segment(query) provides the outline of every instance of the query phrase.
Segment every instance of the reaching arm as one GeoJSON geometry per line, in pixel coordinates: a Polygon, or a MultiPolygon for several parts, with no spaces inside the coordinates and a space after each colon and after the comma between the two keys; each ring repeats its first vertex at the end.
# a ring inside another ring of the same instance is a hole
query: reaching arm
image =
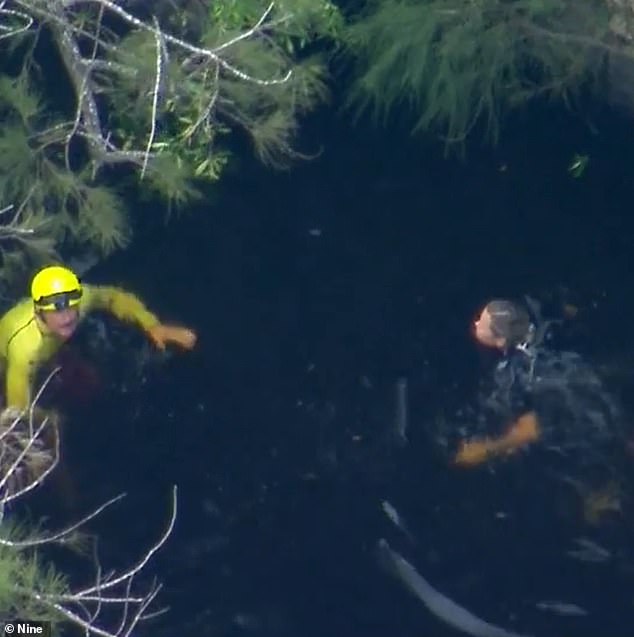
{"type": "Polygon", "coordinates": [[[461,447],[454,459],[454,464],[465,467],[477,466],[497,456],[514,453],[518,450],[538,440],[541,436],[540,427],[535,412],[530,411],[518,418],[501,437],[497,438],[463,442],[461,447]]]}
{"type": "Polygon", "coordinates": [[[95,286],[85,286],[85,306],[88,310],[99,309],[109,312],[121,320],[136,324],[144,330],[159,349],[164,349],[168,343],[175,343],[186,349],[192,349],[196,341],[196,333],[184,327],[162,324],[156,316],[133,294],[115,287],[95,286]]]}
{"type": "Polygon", "coordinates": [[[159,319],[151,312],[147,308],[141,300],[135,295],[119,288],[107,286],[84,286],[85,299],[81,302],[88,311],[97,309],[109,312],[122,321],[136,324],[146,331],[159,324],[159,319]]]}

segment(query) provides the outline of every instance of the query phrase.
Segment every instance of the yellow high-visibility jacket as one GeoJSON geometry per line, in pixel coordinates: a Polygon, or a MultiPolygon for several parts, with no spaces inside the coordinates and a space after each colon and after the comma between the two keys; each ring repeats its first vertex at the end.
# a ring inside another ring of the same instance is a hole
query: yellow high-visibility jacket
{"type": "MultiPolygon", "coordinates": [[[[38,368],[55,354],[64,341],[53,334],[47,333],[36,316],[32,299],[26,298],[19,302],[0,319],[0,362],[6,375],[6,406],[24,409],[29,406],[31,399],[32,383],[38,368]]],[[[142,302],[132,293],[113,287],[83,285],[83,294],[78,308],[81,321],[92,310],[101,310],[109,312],[121,320],[136,324],[144,330],[148,330],[159,323],[158,318],[148,310],[142,302]]]]}

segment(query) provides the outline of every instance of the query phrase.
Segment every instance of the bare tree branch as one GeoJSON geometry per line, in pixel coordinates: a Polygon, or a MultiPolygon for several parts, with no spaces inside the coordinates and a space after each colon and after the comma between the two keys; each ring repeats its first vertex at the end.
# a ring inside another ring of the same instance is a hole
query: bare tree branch
{"type": "Polygon", "coordinates": [[[53,377],[60,369],[56,368],[49,375],[38,392],[32,405],[27,412],[20,412],[12,408],[5,409],[0,420],[0,513],[4,513],[7,503],[22,497],[41,484],[57,465],[59,460],[59,437],[56,422],[46,414],[39,424],[35,425],[36,417],[35,406],[53,377]],[[53,449],[49,448],[52,434],[53,449]]]}
{"type": "Polygon", "coordinates": [[[13,18],[22,23],[20,26],[8,26],[0,23],[0,40],[14,36],[31,28],[35,20],[29,15],[20,11],[17,11],[5,8],[6,0],[0,3],[0,20],[4,18],[13,18]]]}
{"type": "Polygon", "coordinates": [[[144,176],[146,171],[151,149],[155,138],[157,113],[159,94],[162,74],[164,43],[157,19],[154,18],[155,27],[156,55],[156,67],[155,80],[152,99],[151,129],[141,170],[141,180],[144,176]]]}
{"type": "MultiPolygon", "coordinates": [[[[140,621],[147,618],[146,611],[161,590],[161,585],[156,582],[151,583],[148,590],[139,594],[133,594],[132,589],[135,577],[140,574],[152,557],[165,543],[173,531],[177,513],[177,488],[175,485],[172,492],[172,506],[170,518],[166,528],[156,542],[144,554],[138,562],[119,573],[104,577],[101,573],[101,566],[98,565],[96,583],[91,586],[65,594],[50,594],[34,591],[30,593],[34,599],[57,611],[71,622],[83,628],[87,633],[107,637],[126,637],[131,634],[140,621]],[[115,606],[121,609],[121,617],[118,628],[108,629],[99,625],[103,608],[115,606]],[[90,619],[84,619],[79,613],[89,611],[90,619]],[[134,613],[129,613],[130,607],[135,607],[134,613]]],[[[75,525],[49,538],[64,536],[94,517],[106,507],[122,497],[118,496],[104,505],[75,525]]]]}
{"type": "Polygon", "coordinates": [[[105,164],[129,163],[139,167],[142,179],[155,155],[152,151],[157,132],[157,115],[161,88],[168,58],[168,46],[180,52],[184,69],[191,67],[199,71],[209,65],[213,70],[212,76],[215,80],[215,86],[194,127],[189,130],[192,134],[198,130],[203,122],[210,120],[213,111],[217,106],[218,85],[221,71],[239,80],[261,86],[271,86],[288,82],[293,72],[289,69],[278,78],[263,78],[255,77],[229,61],[224,55],[240,42],[265,35],[266,31],[292,20],[292,14],[288,13],[272,19],[275,2],[269,4],[255,23],[238,35],[212,48],[202,47],[166,31],[155,16],[151,22],[144,21],[113,0],[14,0],[13,4],[19,9],[4,9],[5,0],[0,6],[0,23],[10,16],[21,19],[20,27],[4,27],[5,32],[0,37],[14,35],[31,27],[36,19],[48,25],[52,32],[75,93],[76,107],[74,122],[65,139],[65,157],[69,168],[70,142],[77,137],[86,141],[96,171],[105,164]],[[106,106],[97,101],[99,90],[93,75],[97,71],[107,74],[138,76],[141,69],[104,59],[100,56],[107,51],[118,51],[116,42],[106,41],[101,32],[103,18],[106,13],[116,16],[131,28],[154,35],[157,50],[155,84],[151,96],[151,121],[145,149],[120,148],[113,143],[111,134],[103,128],[106,117],[106,106]],[[75,11],[79,6],[92,5],[98,6],[98,15],[90,29],[76,19],[75,11]],[[81,39],[87,39],[93,44],[90,57],[82,55],[81,39]]]}
{"type": "MultiPolygon", "coordinates": [[[[61,619],[82,629],[85,634],[103,637],[130,637],[141,622],[161,614],[165,609],[149,610],[161,589],[161,584],[154,580],[142,585],[136,582],[157,551],[163,547],[173,530],[177,514],[177,487],[173,486],[171,512],[166,527],[157,539],[134,564],[117,571],[104,572],[95,551],[95,572],[93,584],[64,591],[59,591],[27,587],[18,580],[9,587],[20,598],[47,608],[61,619]]],[[[30,408],[22,412],[7,408],[0,416],[0,532],[7,523],[6,508],[8,503],[22,500],[28,492],[42,484],[59,462],[59,439],[56,420],[41,412],[37,406],[46,387],[58,369],[49,375],[38,392],[30,408]]],[[[111,499],[77,521],[58,531],[46,533],[41,532],[25,539],[12,539],[11,534],[0,538],[0,547],[14,552],[26,569],[33,553],[53,544],[71,545],[77,534],[106,509],[123,498],[125,493],[111,499]]]]}

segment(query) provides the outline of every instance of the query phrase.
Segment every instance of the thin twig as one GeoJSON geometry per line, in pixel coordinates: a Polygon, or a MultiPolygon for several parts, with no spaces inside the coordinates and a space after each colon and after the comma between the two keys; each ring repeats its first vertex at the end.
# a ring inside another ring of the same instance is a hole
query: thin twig
{"type": "Polygon", "coordinates": [[[143,558],[134,566],[117,578],[99,586],[91,587],[78,592],[77,595],[81,596],[93,593],[98,590],[102,590],[112,587],[133,576],[141,570],[147,563],[154,553],[156,553],[167,540],[173,529],[177,514],[177,487],[173,486],[173,499],[172,513],[167,527],[161,536],[154,545],[148,550],[143,558]]]}
{"type": "MultiPolygon", "coordinates": [[[[290,69],[282,78],[264,80],[253,77],[233,66],[217,54],[216,49],[201,48],[171,34],[162,31],[158,34],[167,41],[182,49],[207,59],[212,59],[232,74],[246,81],[265,86],[286,83],[293,73],[290,69]]],[[[152,33],[157,34],[157,29],[131,14],[110,0],[85,0],[88,2],[96,2],[106,7],[119,16],[128,23],[138,28],[152,33]]],[[[223,44],[220,48],[224,48],[223,44]]]]}
{"type": "MultiPolygon", "coordinates": [[[[67,170],[71,172],[70,159],[70,144],[78,129],[82,118],[83,102],[88,90],[91,73],[91,65],[86,65],[77,99],[77,105],[75,118],[73,126],[66,138],[64,158],[67,170]]],[[[96,58],[98,50],[99,36],[101,30],[101,26],[104,14],[104,7],[100,5],[98,14],[92,53],[90,60],[92,63],[96,58]]]]}
{"type": "Polygon", "coordinates": [[[22,12],[8,9],[4,9],[4,1],[0,7],[0,17],[7,16],[16,17],[21,20],[24,20],[24,25],[20,27],[7,27],[3,25],[0,25],[0,30],[5,30],[8,31],[0,36],[0,40],[11,37],[30,29],[34,22],[34,19],[29,15],[22,12]]]}
{"type": "Polygon", "coordinates": [[[156,64],[155,79],[152,102],[151,121],[151,128],[141,170],[140,178],[143,179],[146,171],[151,149],[154,142],[156,127],[158,103],[162,72],[162,57],[163,45],[162,32],[157,18],[154,16],[156,49],[156,64]]]}

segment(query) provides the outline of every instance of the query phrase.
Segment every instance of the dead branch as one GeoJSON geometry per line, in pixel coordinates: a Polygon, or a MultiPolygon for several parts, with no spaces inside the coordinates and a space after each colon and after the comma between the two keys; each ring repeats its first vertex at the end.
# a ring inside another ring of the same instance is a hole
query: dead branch
{"type": "Polygon", "coordinates": [[[47,24],[51,30],[75,93],[76,111],[72,128],[68,131],[65,142],[67,154],[70,141],[76,137],[85,140],[96,169],[107,164],[128,163],[139,167],[142,178],[155,155],[152,150],[156,133],[158,102],[170,48],[181,56],[183,69],[194,67],[198,70],[210,67],[215,84],[194,128],[196,131],[204,121],[211,121],[213,110],[218,107],[217,97],[221,71],[242,81],[262,86],[268,86],[287,82],[293,73],[290,69],[278,78],[257,78],[231,63],[225,55],[240,42],[261,36],[271,29],[292,19],[291,13],[272,18],[275,2],[270,3],[256,22],[240,34],[213,48],[202,47],[166,31],[155,16],[150,23],[142,20],[114,0],[14,0],[15,9],[3,9],[6,0],[0,6],[0,24],[12,15],[22,20],[19,27],[5,27],[6,32],[0,36],[5,37],[28,29],[36,21],[47,24]],[[106,41],[101,33],[103,19],[106,13],[116,16],[131,28],[146,32],[155,38],[157,51],[155,81],[152,95],[150,128],[145,149],[120,148],[115,145],[109,132],[103,129],[106,120],[105,105],[96,98],[99,90],[92,74],[98,70],[101,74],[139,76],[140,68],[112,62],[101,57],[105,52],[118,49],[116,43],[106,41]],[[99,8],[98,15],[91,27],[76,23],[75,11],[79,5],[95,5],[99,8]],[[80,43],[87,39],[92,43],[92,54],[87,58],[82,54],[80,43]]]}
{"type": "MultiPolygon", "coordinates": [[[[134,564],[119,570],[104,572],[95,550],[95,573],[93,583],[63,593],[27,589],[18,584],[13,586],[13,593],[48,608],[64,620],[81,628],[85,634],[103,637],[129,637],[141,622],[165,611],[165,609],[149,610],[162,586],[155,580],[140,585],[137,581],[153,556],[166,542],[173,530],[177,513],[177,487],[173,487],[171,513],[166,527],[159,537],[134,564]]],[[[30,408],[23,411],[7,408],[0,416],[0,528],[7,523],[7,504],[21,500],[30,491],[43,483],[59,461],[59,438],[56,419],[41,413],[37,406],[46,387],[58,369],[49,375],[36,395],[30,408]]],[[[0,547],[30,556],[48,545],[70,545],[77,534],[106,509],[123,498],[124,493],[109,500],[77,521],[56,532],[40,532],[24,539],[0,538],[0,547]]]]}

